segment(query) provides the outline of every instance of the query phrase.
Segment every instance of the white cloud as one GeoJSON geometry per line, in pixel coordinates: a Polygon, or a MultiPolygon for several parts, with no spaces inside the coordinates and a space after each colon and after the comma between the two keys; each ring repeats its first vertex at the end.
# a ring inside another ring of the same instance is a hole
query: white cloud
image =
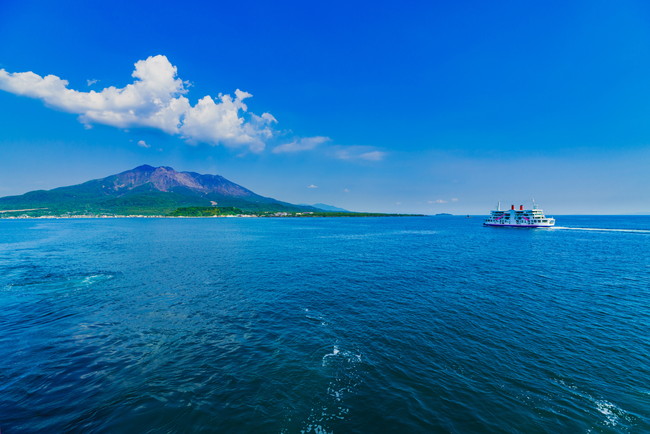
{"type": "MultiPolygon", "coordinates": [[[[140,127],[156,128],[170,134],[179,135],[191,143],[202,142],[214,145],[221,144],[232,147],[246,147],[255,152],[261,152],[265,146],[265,140],[274,135],[270,125],[278,121],[267,112],[259,116],[248,112],[243,100],[253,95],[237,89],[234,96],[219,94],[216,100],[209,96],[203,96],[194,107],[185,96],[188,84],[177,77],[177,68],[170,63],[166,56],[156,55],[135,63],[135,69],[132,75],[134,82],[122,88],[107,87],[100,91],[83,92],[68,88],[69,82],[54,75],[41,76],[32,72],[12,73],[0,68],[0,89],[16,94],[39,99],[49,106],[68,112],[79,114],[79,120],[86,125],[97,123],[121,128],[140,127]]],[[[94,80],[88,80],[88,85],[94,84],[94,80]]]]}
{"type": "Polygon", "coordinates": [[[457,198],[452,198],[449,200],[442,199],[430,200],[426,202],[429,204],[445,204],[451,202],[457,202],[460,200],[457,198]]]}
{"type": "Polygon", "coordinates": [[[137,143],[138,146],[144,148],[151,148],[151,145],[147,144],[144,140],[139,140],[137,143]]]}
{"type": "Polygon", "coordinates": [[[376,161],[380,161],[384,159],[387,154],[385,152],[376,150],[372,147],[360,146],[351,146],[347,147],[340,147],[334,152],[334,157],[343,160],[355,160],[376,161]]]}
{"type": "Polygon", "coordinates": [[[344,188],[343,191],[344,193],[348,193],[351,191],[347,188],[344,188]]]}
{"type": "Polygon", "coordinates": [[[386,153],[381,151],[373,151],[369,152],[366,152],[359,155],[358,158],[361,159],[371,161],[380,161],[385,157],[386,153]]]}
{"type": "Polygon", "coordinates": [[[320,188],[317,185],[311,184],[306,187],[310,189],[315,189],[320,188]]]}
{"type": "Polygon", "coordinates": [[[222,143],[234,147],[247,145],[253,152],[261,152],[265,146],[264,139],[270,138],[273,134],[269,124],[276,122],[272,115],[265,113],[261,116],[255,116],[248,122],[238,115],[240,111],[247,112],[247,107],[243,100],[253,95],[238,89],[235,93],[235,99],[228,95],[219,95],[217,103],[210,96],[206,96],[199,100],[195,106],[190,108],[186,113],[181,130],[182,136],[192,142],[222,143]]]}
{"type": "Polygon", "coordinates": [[[328,142],[331,138],[320,136],[313,137],[300,138],[288,143],[283,144],[278,146],[273,149],[273,153],[290,153],[311,150],[323,143],[328,142]]]}
{"type": "Polygon", "coordinates": [[[99,82],[99,80],[95,79],[88,79],[87,81],[87,85],[90,86],[99,82]]]}

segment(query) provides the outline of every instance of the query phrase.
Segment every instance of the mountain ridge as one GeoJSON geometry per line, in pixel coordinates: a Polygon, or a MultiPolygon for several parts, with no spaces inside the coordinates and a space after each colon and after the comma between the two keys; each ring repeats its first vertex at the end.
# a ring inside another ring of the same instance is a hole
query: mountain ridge
{"type": "Polygon", "coordinates": [[[307,204],[298,204],[301,206],[307,206],[317,208],[321,210],[331,212],[336,212],[351,213],[353,212],[346,209],[331,205],[322,203],[316,203],[311,205],[307,204]]]}
{"type": "Polygon", "coordinates": [[[213,206],[236,207],[246,211],[321,211],[315,207],[296,205],[260,195],[219,175],[201,174],[194,172],[179,172],[168,166],[154,167],[146,164],[120,173],[74,185],[55,188],[50,190],[35,190],[21,195],[0,197],[0,210],[42,208],[26,214],[42,215],[85,214],[133,215],[166,215],[180,207],[203,206],[213,206]]]}

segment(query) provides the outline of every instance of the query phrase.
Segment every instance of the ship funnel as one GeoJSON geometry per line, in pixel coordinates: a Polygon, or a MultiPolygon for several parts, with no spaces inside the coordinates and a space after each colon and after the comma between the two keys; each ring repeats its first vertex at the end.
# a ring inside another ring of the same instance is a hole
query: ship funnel
{"type": "Polygon", "coordinates": [[[523,205],[520,205],[520,210],[523,210],[523,205]]]}
{"type": "Polygon", "coordinates": [[[513,205],[511,205],[511,210],[515,210],[515,206],[513,205]]]}

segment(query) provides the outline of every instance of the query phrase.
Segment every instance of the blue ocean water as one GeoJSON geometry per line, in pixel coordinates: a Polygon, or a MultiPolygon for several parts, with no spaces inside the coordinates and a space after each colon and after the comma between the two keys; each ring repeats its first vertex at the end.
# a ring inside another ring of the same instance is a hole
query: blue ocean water
{"type": "Polygon", "coordinates": [[[481,227],[482,218],[446,217],[275,219],[124,219],[0,220],[0,429],[2,433],[79,431],[83,432],[362,433],[391,432],[650,432],[650,217],[559,216],[555,229],[513,229],[481,227]]]}

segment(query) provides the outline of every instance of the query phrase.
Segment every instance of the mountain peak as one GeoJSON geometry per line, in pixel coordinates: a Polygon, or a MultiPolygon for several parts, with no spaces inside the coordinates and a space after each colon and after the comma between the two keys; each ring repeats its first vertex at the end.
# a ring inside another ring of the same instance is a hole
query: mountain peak
{"type": "Polygon", "coordinates": [[[222,194],[231,197],[252,197],[257,195],[249,190],[234,183],[218,175],[200,174],[192,172],[179,172],[168,166],[160,166],[156,167],[145,164],[99,181],[107,188],[116,192],[123,192],[135,189],[146,189],[163,192],[171,192],[180,189],[187,189],[201,195],[212,193],[222,194]]]}
{"type": "Polygon", "coordinates": [[[157,167],[146,164],[144,164],[122,173],[134,172],[145,173],[155,173],[153,172],[162,173],[168,172],[177,173],[182,173],[180,172],[176,172],[174,168],[167,166],[157,166],[157,167]]]}
{"type": "Polygon", "coordinates": [[[151,172],[158,168],[145,164],[143,165],[141,165],[136,167],[131,171],[147,172],[151,172]]]}

